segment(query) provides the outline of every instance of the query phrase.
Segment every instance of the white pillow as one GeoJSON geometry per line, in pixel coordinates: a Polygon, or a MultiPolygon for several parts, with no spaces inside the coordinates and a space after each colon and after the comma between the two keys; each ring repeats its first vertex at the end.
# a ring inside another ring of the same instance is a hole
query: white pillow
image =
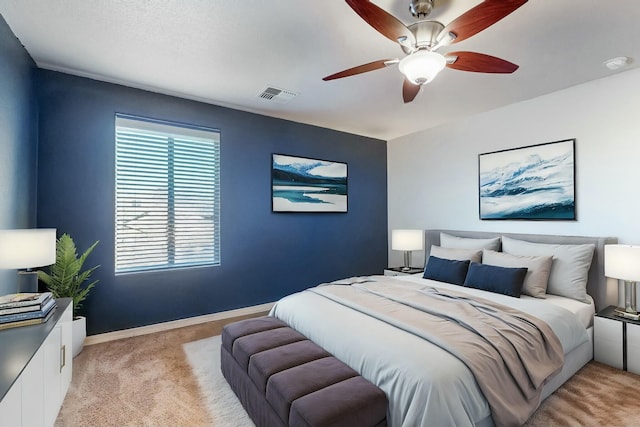
{"type": "Polygon", "coordinates": [[[589,269],[592,261],[595,248],[595,244],[546,244],[529,242],[502,236],[502,246],[503,252],[515,255],[553,256],[553,260],[547,288],[547,293],[571,298],[582,302],[589,303],[587,298],[586,287],[589,269]]]}
{"type": "Polygon", "coordinates": [[[447,248],[439,247],[441,246],[431,245],[430,256],[434,256],[438,258],[444,259],[455,260],[459,260],[463,261],[468,260],[479,263],[481,262],[482,254],[482,250],[465,249],[447,248]]]}
{"type": "Polygon", "coordinates": [[[440,245],[445,248],[470,249],[474,249],[478,250],[487,249],[498,251],[500,248],[500,237],[482,239],[470,238],[465,238],[451,235],[440,232],[440,245]]]}
{"type": "Polygon", "coordinates": [[[484,249],[482,257],[482,263],[484,264],[502,267],[524,267],[528,269],[527,273],[524,279],[522,293],[538,298],[545,298],[548,282],[553,260],[552,256],[532,256],[516,255],[484,249]]]}

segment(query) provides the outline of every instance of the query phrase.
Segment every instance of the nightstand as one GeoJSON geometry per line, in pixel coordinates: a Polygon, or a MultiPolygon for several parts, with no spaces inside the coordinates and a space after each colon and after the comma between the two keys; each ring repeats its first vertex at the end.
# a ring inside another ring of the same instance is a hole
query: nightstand
{"type": "Polygon", "coordinates": [[[392,267],[394,268],[390,268],[384,269],[384,275],[387,276],[393,276],[410,275],[424,272],[424,268],[412,268],[409,270],[403,270],[402,267],[392,267]]]}
{"type": "Polygon", "coordinates": [[[621,369],[638,374],[640,374],[640,321],[636,321],[617,316],[614,313],[615,306],[610,306],[596,314],[594,321],[594,359],[599,362],[621,369]]]}

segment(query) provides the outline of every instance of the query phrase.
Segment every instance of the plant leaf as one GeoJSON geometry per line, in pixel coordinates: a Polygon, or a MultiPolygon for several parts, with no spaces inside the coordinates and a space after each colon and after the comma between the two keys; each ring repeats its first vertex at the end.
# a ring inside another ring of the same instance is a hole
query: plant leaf
{"type": "Polygon", "coordinates": [[[82,303],[86,298],[89,292],[100,280],[95,280],[89,284],[83,285],[89,279],[91,275],[100,265],[95,266],[81,272],[83,266],[86,259],[97,245],[99,241],[95,242],[78,257],[76,245],[70,235],[65,233],[56,241],[56,262],[49,267],[49,273],[41,270],[37,272],[38,278],[44,282],[49,290],[55,298],[72,298],[74,311],[80,307],[82,303]]]}

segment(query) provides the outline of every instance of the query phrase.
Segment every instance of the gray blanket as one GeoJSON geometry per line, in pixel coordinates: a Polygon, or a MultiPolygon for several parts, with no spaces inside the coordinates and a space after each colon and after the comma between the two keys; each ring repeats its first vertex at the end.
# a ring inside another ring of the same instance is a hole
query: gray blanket
{"type": "Polygon", "coordinates": [[[555,374],[560,371],[563,363],[563,351],[559,340],[547,324],[535,317],[514,309],[488,300],[473,298],[466,294],[429,287],[418,289],[404,284],[394,279],[377,277],[375,282],[355,283],[351,286],[331,285],[314,288],[310,291],[379,319],[421,337],[442,348],[462,361],[470,369],[489,404],[495,424],[501,426],[518,426],[523,424],[539,405],[543,385],[555,374]]]}

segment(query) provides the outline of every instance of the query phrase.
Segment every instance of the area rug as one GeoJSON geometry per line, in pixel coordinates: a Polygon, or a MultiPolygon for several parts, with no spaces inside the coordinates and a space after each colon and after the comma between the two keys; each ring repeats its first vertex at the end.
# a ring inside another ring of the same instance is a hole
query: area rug
{"type": "Polygon", "coordinates": [[[183,344],[187,359],[198,382],[202,395],[215,427],[252,427],[253,423],[223,376],[220,367],[220,350],[221,340],[220,335],[183,344]]]}
{"type": "MultiPolygon", "coordinates": [[[[596,426],[640,427],[640,376],[632,374],[595,362],[590,362],[572,378],[546,400],[523,427],[561,427],[596,426]]],[[[215,336],[183,345],[194,374],[197,378],[204,400],[216,427],[243,427],[254,426],[220,371],[220,336],[215,336]]]]}

